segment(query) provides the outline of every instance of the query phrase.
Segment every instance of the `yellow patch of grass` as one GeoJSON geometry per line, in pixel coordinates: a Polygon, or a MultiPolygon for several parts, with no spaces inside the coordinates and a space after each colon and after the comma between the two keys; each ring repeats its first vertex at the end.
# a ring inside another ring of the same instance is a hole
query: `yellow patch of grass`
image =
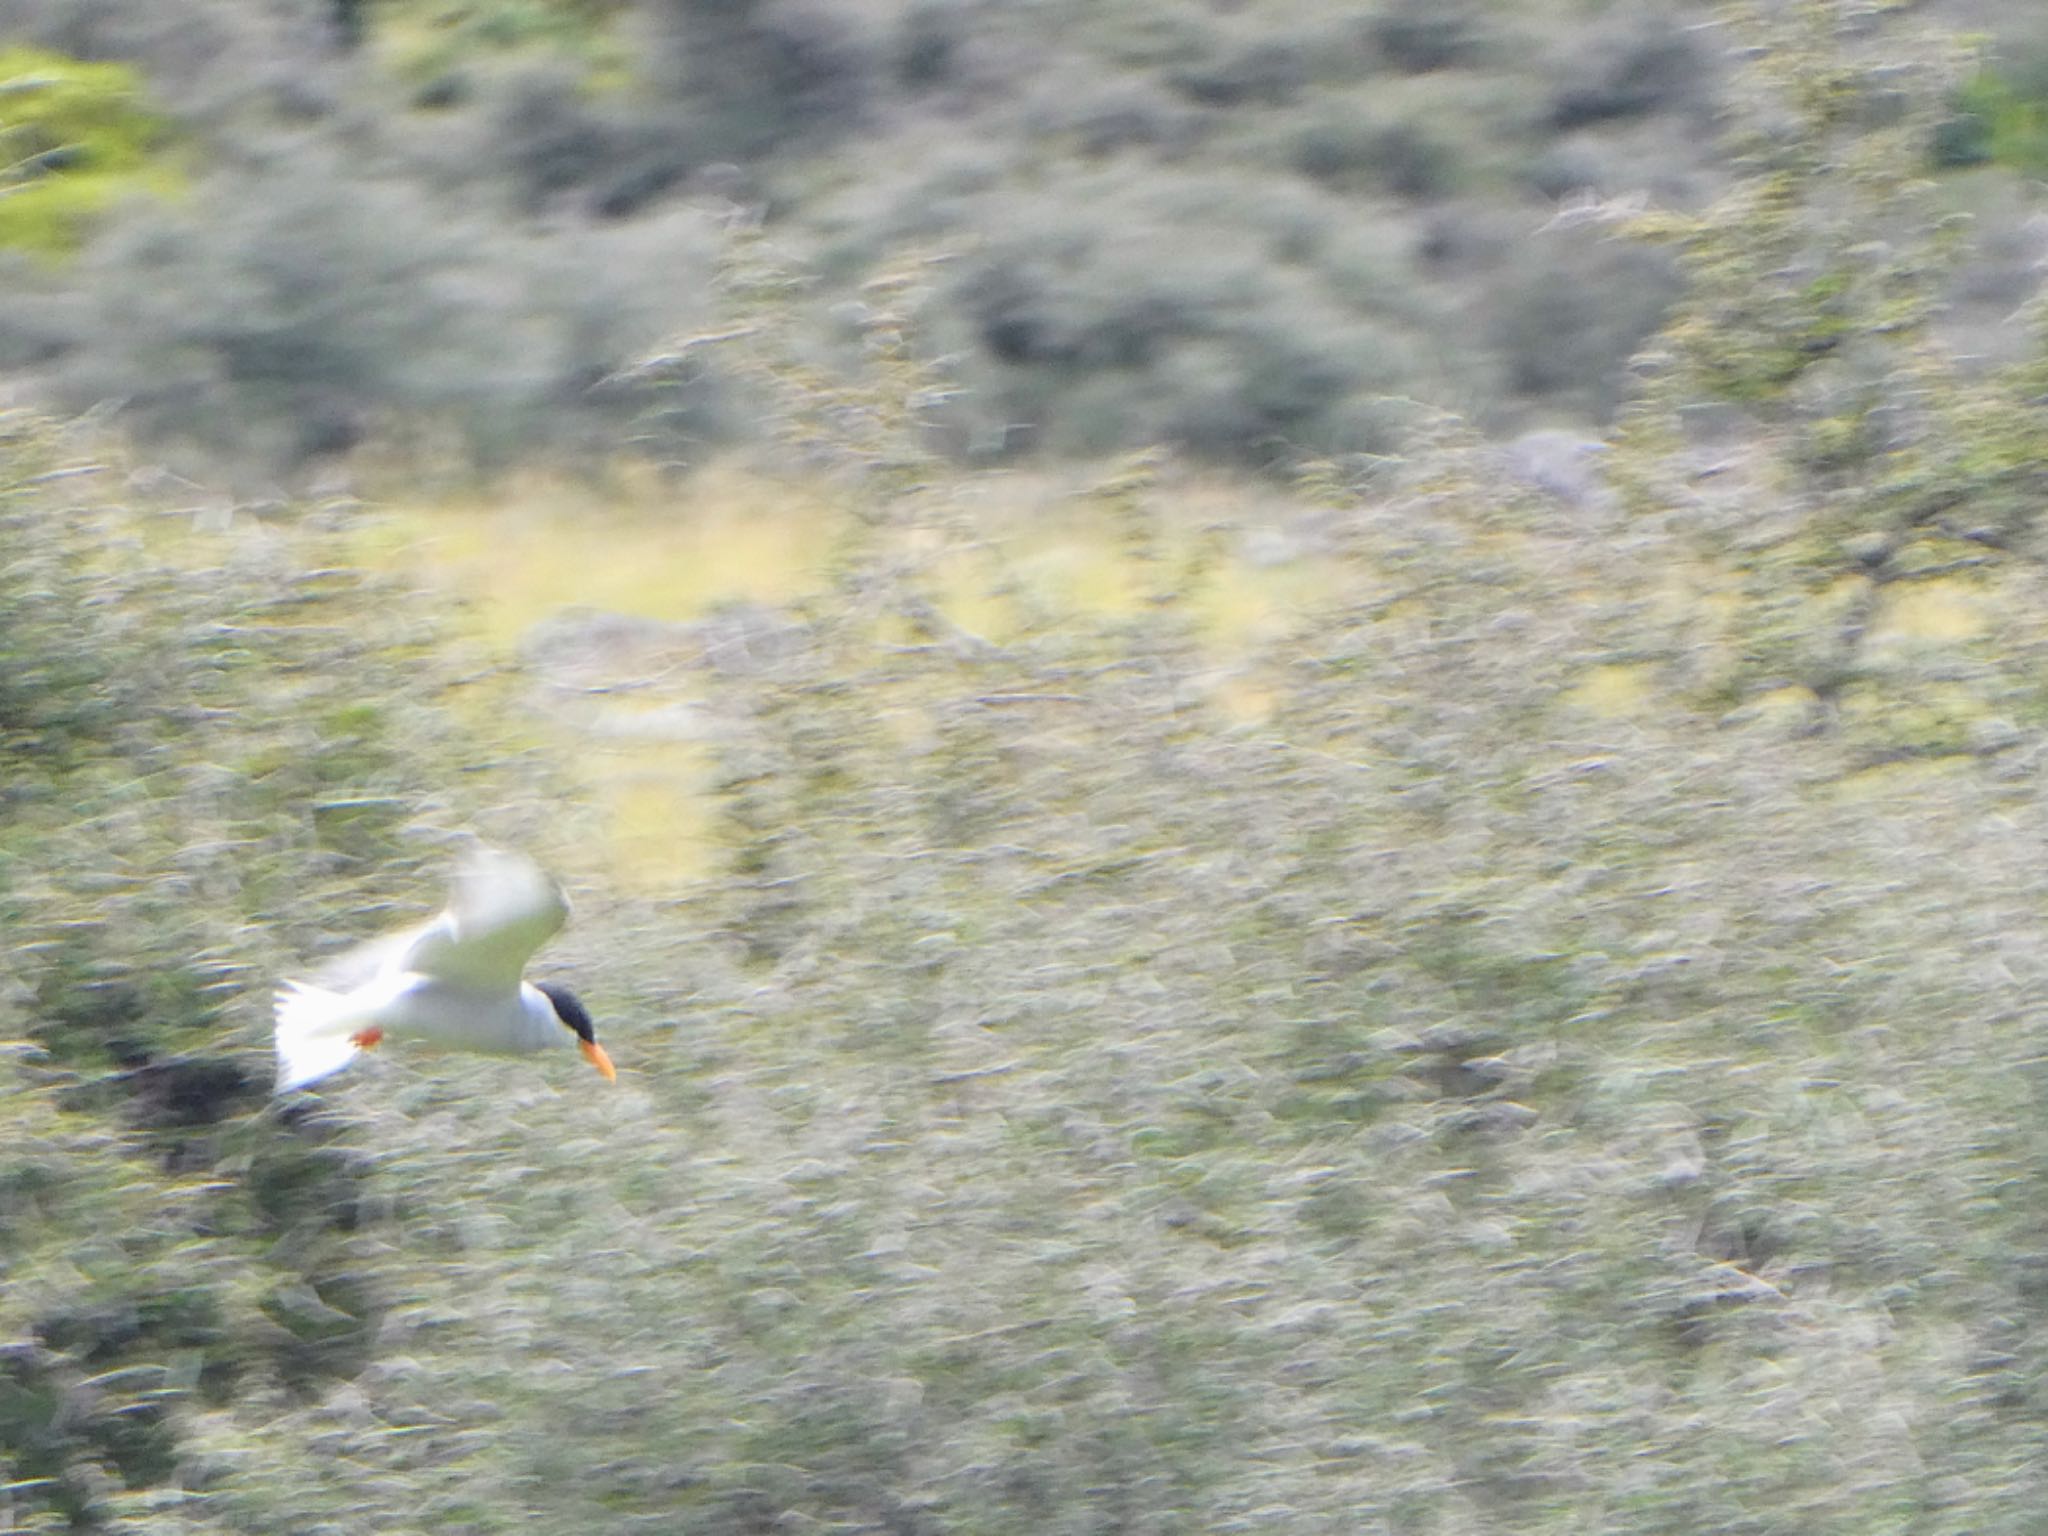
{"type": "Polygon", "coordinates": [[[1276,639],[1295,627],[1305,614],[1341,596],[1348,584],[1361,584],[1364,576],[1333,561],[1302,558],[1264,565],[1234,557],[1214,565],[1185,598],[1201,638],[1214,653],[1232,655],[1276,639]]]}
{"type": "Polygon", "coordinates": [[[710,753],[698,743],[662,742],[581,753],[577,761],[606,817],[608,868],[621,889],[646,897],[672,894],[716,873],[723,859],[713,784],[714,761],[710,753]]]}
{"type": "Polygon", "coordinates": [[[1064,505],[1042,486],[1006,486],[1004,495],[983,500],[971,536],[949,543],[948,530],[926,527],[904,529],[897,536],[903,551],[921,564],[922,585],[935,606],[961,629],[999,643],[1077,620],[1118,619],[1142,610],[1151,577],[1123,531],[1097,507],[1064,505]]]}
{"type": "Polygon", "coordinates": [[[1817,702],[1817,696],[1811,688],[1801,685],[1787,685],[1765,691],[1751,700],[1751,706],[1759,718],[1774,723],[1789,724],[1805,718],[1817,702]]]}
{"type": "Polygon", "coordinates": [[[1022,529],[995,552],[1003,576],[1028,614],[1045,623],[1080,617],[1121,619],[1137,612],[1144,606],[1146,581],[1143,562],[1135,557],[1124,534],[1099,518],[1092,523],[1071,517],[1054,517],[1022,529]]]}
{"type": "Polygon", "coordinates": [[[998,644],[1015,639],[1024,629],[1012,598],[1001,589],[997,571],[985,550],[953,550],[931,562],[927,570],[927,591],[934,606],[946,620],[968,634],[998,644]]]}
{"type": "Polygon", "coordinates": [[[1845,689],[1837,702],[1839,722],[1852,740],[1919,752],[1947,753],[1965,750],[1974,730],[1991,717],[1991,705],[1968,683],[1919,680],[1911,683],[1865,683],[1845,689]]]}
{"type": "MultiPolygon", "coordinates": [[[[837,550],[860,530],[856,522],[819,487],[711,466],[678,486],[626,467],[601,486],[537,472],[510,477],[485,496],[397,506],[364,520],[354,537],[356,557],[371,567],[397,571],[450,595],[464,627],[495,655],[510,655],[527,627],[566,606],[579,605],[659,620],[689,621],[735,599],[787,605],[824,588],[837,550]]],[[[622,889],[648,896],[668,895],[715,874],[723,861],[710,751],[697,742],[626,738],[582,745],[573,757],[589,800],[602,809],[610,874],[622,889]]],[[[495,711],[498,690],[483,690],[480,726],[504,733],[523,711],[495,711]]],[[[615,712],[667,709],[676,696],[664,693],[612,701],[615,712]]]]}
{"type": "MultiPolygon", "coordinates": [[[[692,620],[733,599],[785,605],[824,590],[836,561],[863,538],[878,537],[908,566],[910,584],[950,626],[1002,646],[1049,629],[1116,623],[1142,613],[1182,572],[1175,595],[1219,670],[1209,704],[1228,723],[1258,725],[1274,716],[1277,691],[1248,663],[1312,611],[1370,578],[1353,563],[1315,558],[1253,561],[1239,547],[1247,490],[1209,483],[1190,507],[1176,500],[1123,515],[1046,477],[1012,476],[981,486],[974,518],[872,531],[823,486],[713,464],[680,483],[625,464],[599,483],[533,471],[507,477],[485,494],[393,505],[362,520],[352,538],[356,558],[446,592],[462,629],[493,655],[509,656],[527,627],[564,607],[578,605],[671,622],[692,620]]],[[[708,753],[693,743],[623,740],[578,752],[588,798],[602,810],[612,872],[623,888],[655,896],[715,874],[723,859],[708,753]]],[[[936,737],[929,717],[914,707],[885,711],[883,727],[909,751],[928,750],[936,737]]],[[[936,639],[912,612],[884,612],[862,644],[914,644],[936,639]]],[[[488,689],[476,701],[483,730],[499,690],[488,689]]]]}
{"type": "Polygon", "coordinates": [[[1742,599],[1728,571],[1705,560],[1675,561],[1660,571],[1658,583],[1649,596],[1654,614],[1668,622],[1688,624],[1708,623],[1718,628],[1739,617],[1744,608],[1742,599]]]}
{"type": "Polygon", "coordinates": [[[1866,638],[1870,645],[1957,644],[1981,637],[1990,625],[1992,596],[1981,584],[1960,578],[1944,577],[1921,581],[1894,583],[1887,587],[1878,605],[1866,638]]]}
{"type": "Polygon", "coordinates": [[[970,533],[926,526],[899,530],[897,547],[924,567],[926,589],[937,607],[959,627],[1001,643],[1042,629],[1129,619],[1159,600],[1185,603],[1188,616],[1215,654],[1227,660],[1287,632],[1299,615],[1371,579],[1354,564],[1318,557],[1257,562],[1241,552],[1237,532],[1279,523],[1283,510],[1299,510],[1267,489],[1216,476],[1192,476],[1141,494],[1142,505],[1119,510],[1070,478],[1014,473],[979,483],[970,533]]]}
{"type": "Polygon", "coordinates": [[[1959,755],[1905,758],[1879,763],[1844,776],[1833,785],[1835,799],[1856,803],[1863,803],[1902,796],[1910,798],[1969,769],[1972,760],[1959,755]]]}
{"type": "Polygon", "coordinates": [[[1623,718],[1641,713],[1653,702],[1655,695],[1650,664],[1644,663],[1610,663],[1592,666],[1564,694],[1566,701],[1575,707],[1603,718],[1623,718]]]}
{"type": "Polygon", "coordinates": [[[1273,717],[1277,704],[1276,690],[1269,684],[1253,676],[1235,673],[1220,680],[1210,693],[1211,704],[1228,720],[1235,725],[1263,725],[1273,717]]]}
{"type": "Polygon", "coordinates": [[[939,732],[928,711],[914,704],[882,709],[877,716],[877,722],[883,733],[907,754],[921,755],[936,748],[940,740],[939,732]]]}
{"type": "Polygon", "coordinates": [[[393,507],[366,523],[357,548],[370,565],[405,569],[460,596],[477,628],[496,646],[508,650],[528,624],[559,607],[579,604],[650,618],[687,621],[731,599],[785,604],[822,588],[837,544],[852,532],[852,522],[820,489],[712,466],[678,487],[624,473],[605,488],[542,473],[512,476],[487,497],[393,507]]]}

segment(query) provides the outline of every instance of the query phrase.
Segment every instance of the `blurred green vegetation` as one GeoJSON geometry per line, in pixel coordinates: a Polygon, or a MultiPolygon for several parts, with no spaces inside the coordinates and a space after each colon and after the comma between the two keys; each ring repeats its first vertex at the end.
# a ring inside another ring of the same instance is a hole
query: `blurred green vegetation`
{"type": "Polygon", "coordinates": [[[592,62],[604,56],[607,25],[623,7],[621,0],[471,0],[471,4],[441,0],[386,0],[380,5],[353,4],[337,7],[346,42],[357,43],[372,38],[397,55],[397,67],[431,84],[452,68],[509,51],[529,50],[552,52],[592,62]]]}
{"type": "Polygon", "coordinates": [[[291,549],[198,547],[175,514],[134,512],[107,496],[116,468],[16,411],[0,422],[0,922],[8,933],[0,1209],[6,1283],[0,1334],[0,1515],[9,1529],[97,1529],[143,1517],[163,1486],[189,1476],[173,1412],[234,1402],[253,1377],[301,1386],[361,1369],[380,1302],[345,1250],[364,1160],[315,1114],[271,1110],[259,1030],[224,1033],[222,1007],[280,964],[349,897],[352,873],[417,863],[396,818],[337,814],[398,790],[410,821],[444,777],[435,727],[410,699],[433,683],[418,631],[387,617],[372,638],[350,632],[380,600],[357,572],[322,566],[306,538],[291,549]],[[309,873],[326,895],[307,907],[309,873]]]}
{"type": "Polygon", "coordinates": [[[53,258],[72,251],[86,234],[89,218],[123,196],[174,189],[180,179],[155,157],[165,126],[144,107],[138,70],[120,63],[88,63],[37,48],[0,49],[0,249],[14,248],[53,258]]]}
{"type": "Polygon", "coordinates": [[[2001,38],[1992,39],[1979,66],[1963,78],[1951,97],[1951,115],[1935,140],[1936,160],[1947,167],[1995,164],[2026,176],[2039,176],[2048,164],[2048,43],[2036,17],[2001,38]]]}
{"type": "Polygon", "coordinates": [[[1718,177],[1709,129],[1720,55],[1677,0],[1621,10],[1386,3],[1344,17],[1302,2],[1237,13],[1183,0],[1132,8],[890,0],[833,8],[802,0],[318,5],[291,14],[207,0],[174,30],[148,0],[11,0],[19,34],[47,48],[133,68],[193,149],[190,203],[114,209],[82,262],[0,280],[0,364],[61,412],[119,400],[130,427],[185,470],[228,463],[247,485],[312,476],[367,446],[412,445],[424,462],[493,471],[520,454],[578,458],[630,425],[651,453],[694,462],[714,443],[753,437],[754,402],[709,360],[670,410],[647,417],[615,382],[669,335],[702,322],[710,249],[722,219],[764,215],[813,279],[803,318],[807,354],[853,372],[845,314],[907,244],[959,257],[922,340],[958,385],[930,429],[956,460],[999,462],[1174,443],[1202,457],[1278,471],[1320,454],[1386,450],[1402,396],[1450,402],[1504,432],[1544,417],[1604,420],[1622,396],[1621,368],[1675,291],[1661,255],[1543,229],[1562,198],[1645,189],[1691,207],[1718,177]],[[220,296],[248,293],[254,318],[222,312],[220,296]]]}
{"type": "MultiPolygon", "coordinates": [[[[938,429],[954,381],[927,361],[966,274],[941,241],[870,276],[821,354],[806,254],[738,219],[703,253],[708,323],[617,384],[645,416],[688,412],[709,369],[760,408],[766,443],[746,466],[503,483],[506,506],[391,515],[341,498],[220,511],[89,424],[0,419],[0,1525],[31,1532],[1032,1532],[2033,1533],[2048,1495],[2042,993],[2048,632],[2038,361],[1972,366],[1938,324],[1963,237],[1923,168],[1968,55],[1855,6],[1755,10],[1751,67],[1729,91],[1732,180],[1690,211],[1602,210],[1608,228],[1661,242],[1680,287],[1596,468],[1505,454],[1458,417],[1407,406],[1398,448],[1301,461],[1287,481],[1219,476],[1164,448],[1027,475],[960,468],[938,429]],[[615,1089],[562,1064],[385,1054],[286,1104],[268,1096],[267,1004],[274,980],[432,903],[449,844],[465,828],[528,848],[567,878],[579,912],[544,969],[576,980],[622,1070],[615,1089]]],[[[1286,94],[1326,64],[1223,49],[1123,16],[1111,41],[1198,99],[1286,94]]],[[[1372,55],[1420,79],[1485,53],[1487,7],[1376,12],[1372,55]]],[[[1100,323],[1167,351],[1212,328],[1108,310],[1100,323]]],[[[1223,297],[1265,278],[1221,241],[1223,297]]],[[[1082,356],[1094,333],[1021,304],[1082,356]]],[[[1081,238],[1026,252],[1026,268],[1097,249],[1081,238]]]]}
{"type": "MultiPolygon", "coordinates": [[[[920,341],[953,383],[928,429],[956,462],[1010,463],[1174,445],[1203,459],[1286,475],[1308,459],[1393,447],[1408,398],[1452,406],[1493,436],[1562,422],[1607,425],[1628,396],[1628,365],[1680,289],[1666,252],[1615,242],[1589,210],[1634,201],[1693,216],[1726,187],[1732,10],[1677,0],[1627,6],[1423,4],[1386,0],[1344,14],[1301,0],[1233,10],[1191,0],[1019,7],[982,0],[750,0],[512,0],[320,4],[285,13],[207,0],[171,29],[152,0],[10,0],[19,36],[93,70],[129,70],[185,147],[194,185],[176,208],[137,198],[106,209],[81,260],[0,273],[0,364],[59,413],[119,401],[130,429],[187,472],[227,464],[246,487],[318,479],[355,456],[412,452],[422,473],[496,472],[520,458],[590,461],[627,430],[652,455],[694,464],[723,443],[758,440],[756,402],[706,354],[656,414],[620,385],[670,337],[704,323],[720,225],[759,217],[807,273],[805,354],[854,378],[863,289],[909,246],[955,258],[920,341]]],[[[1983,69],[1959,80],[1933,159],[2003,178],[1998,196],[2026,197],[2034,18],[2019,0],[1941,0],[1923,9],[1993,31],[1983,69]]],[[[1966,269],[1985,300],[2024,280],[2032,251],[1984,251],[1966,269]]],[[[46,209],[89,188],[72,177],[36,191],[46,209]]]]}

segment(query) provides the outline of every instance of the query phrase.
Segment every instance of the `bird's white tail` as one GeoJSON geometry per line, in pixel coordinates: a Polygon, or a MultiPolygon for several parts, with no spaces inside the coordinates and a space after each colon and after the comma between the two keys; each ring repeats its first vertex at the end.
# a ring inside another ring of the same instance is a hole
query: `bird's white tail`
{"type": "Polygon", "coordinates": [[[308,1085],[344,1067],[359,1052],[349,1029],[350,1000],[346,995],[298,982],[291,982],[277,990],[275,1006],[276,1091],[281,1093],[308,1085]]]}

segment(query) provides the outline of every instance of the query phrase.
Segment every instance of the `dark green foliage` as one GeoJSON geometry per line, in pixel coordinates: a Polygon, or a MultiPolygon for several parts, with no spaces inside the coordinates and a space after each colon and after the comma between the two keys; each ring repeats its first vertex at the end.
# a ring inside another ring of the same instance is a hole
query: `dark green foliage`
{"type": "MultiPolygon", "coordinates": [[[[364,47],[306,50],[333,22],[214,1],[193,11],[194,48],[138,0],[98,0],[87,9],[8,0],[38,41],[134,59],[192,138],[201,184],[181,207],[115,210],[79,271],[0,281],[0,359],[63,410],[123,401],[130,428],[160,443],[235,451],[253,481],[371,445],[489,466],[516,452],[578,453],[620,431],[620,391],[591,388],[698,320],[707,267],[700,230],[672,210],[698,194],[768,209],[794,249],[824,247],[832,293],[816,307],[810,349],[832,352],[832,299],[852,299],[908,237],[976,259],[1052,222],[1093,246],[1152,243],[1178,258],[1263,239],[1304,278],[1218,296],[1207,282],[1150,282],[1129,302],[1099,292],[1103,276],[1077,271],[1074,292],[1022,299],[1067,338],[1027,344],[970,284],[938,343],[961,354],[962,445],[1117,450],[1184,433],[1200,453],[1276,463],[1276,441],[1315,451],[1384,447],[1368,421],[1378,392],[1489,405],[1524,372],[1495,366],[1454,323],[1482,292],[1518,293],[1497,269],[1403,266],[1418,209],[1454,195],[1517,200],[1490,146],[1528,139],[1537,69],[1557,17],[1525,22],[1482,6],[1387,5],[1348,19],[1305,8],[1237,13],[1167,1],[1155,10],[1060,8],[1056,17],[968,0],[878,4],[856,15],[799,0],[606,6],[511,0],[436,8],[400,0],[363,11],[364,47]],[[1315,183],[1314,208],[1270,217],[1291,171],[1315,183]],[[1345,252],[1378,251],[1365,275],[1345,252]]],[[[685,416],[635,422],[643,447],[680,459],[746,420],[747,405],[707,369],[685,416]]],[[[1576,385],[1537,399],[1577,409],[1614,391],[1576,385]]]]}
{"type": "Polygon", "coordinates": [[[125,658],[96,650],[50,644],[51,637],[74,619],[84,592],[74,572],[52,567],[21,535],[17,521],[0,528],[8,546],[0,554],[0,763],[5,763],[14,786],[3,792],[17,797],[33,792],[21,765],[37,761],[58,761],[114,729],[121,717],[113,692],[128,683],[127,675],[115,675],[121,660],[142,660],[132,654],[125,658]]]}
{"type": "Polygon", "coordinates": [[[2008,74],[1988,67],[1964,82],[1953,95],[1951,113],[1938,127],[1931,146],[1931,158],[1938,167],[1953,168],[1995,163],[2026,175],[2039,175],[2048,169],[2048,89],[2039,69],[2008,74]]]}
{"type": "Polygon", "coordinates": [[[972,0],[921,0],[906,12],[893,63],[897,80],[910,90],[927,90],[947,84],[953,74],[961,47],[972,26],[972,0]]]}
{"type": "Polygon", "coordinates": [[[1214,108],[1269,107],[1283,106],[1293,100],[1308,80],[1310,63],[1299,51],[1284,44],[1270,43],[1249,46],[1173,70],[1167,76],[1169,83],[1195,103],[1214,108]]]}
{"type": "MultiPolygon", "coordinates": [[[[1128,441],[1181,443],[1201,456],[1275,463],[1307,451],[1367,451],[1387,445],[1373,424],[1370,401],[1393,392],[1415,364],[1420,304],[1382,253],[1324,246],[1318,204],[1272,190],[1228,210],[1202,246],[1183,245],[1146,231],[1141,219],[1119,228],[1061,211],[1059,198],[1014,214],[1016,233],[959,265],[949,278],[950,299],[972,323],[974,340],[996,366],[975,410],[997,420],[1029,423],[1045,447],[1101,453],[1128,441]],[[1302,253],[1298,262],[1274,263],[1274,245],[1302,253]],[[1365,300],[1362,316],[1348,301],[1354,292],[1365,300]]],[[[1176,185],[1165,201],[1198,197],[1205,184],[1176,185]]],[[[1092,185],[1098,193],[1121,184],[1106,177],[1092,185]]]]}
{"type": "MultiPolygon", "coordinates": [[[[1280,260],[1324,267],[1336,304],[1278,283],[1192,322],[1182,312],[1217,301],[1199,285],[1150,284],[1102,342],[1022,348],[969,284],[936,342],[958,357],[967,445],[1131,448],[1178,430],[1187,372],[1223,380],[1191,409],[1204,449],[1269,462],[1273,431],[1327,449],[1373,446],[1345,428],[1377,390],[1457,405],[1487,423],[1611,410],[1625,360],[1667,290],[1652,271],[1528,237],[1561,199],[1587,188],[1689,210],[1715,186],[1729,25],[1694,5],[1512,7],[1391,0],[1345,18],[1311,6],[1004,7],[975,0],[880,0],[856,14],[802,0],[670,0],[642,5],[496,0],[440,7],[398,0],[359,13],[369,41],[352,57],[307,43],[332,31],[327,6],[276,9],[194,0],[175,27],[143,0],[5,0],[4,19],[25,39],[87,58],[130,60],[190,144],[201,184],[183,210],[110,209],[104,250],[75,275],[9,273],[1,284],[0,361],[65,410],[124,400],[131,428],[160,439],[236,448],[254,479],[395,434],[482,465],[523,450],[577,454],[619,432],[618,393],[590,387],[697,321],[709,264],[702,232],[672,210],[699,193],[771,211],[779,232],[831,277],[811,320],[813,353],[832,352],[832,299],[851,299],[909,238],[974,260],[1050,223],[1184,254],[1270,222],[1280,260]],[[1454,261],[1435,260],[1436,231],[1474,217],[1512,233],[1454,261]],[[1296,171],[1322,193],[1311,215],[1272,220],[1270,189],[1296,171]],[[1359,281],[1322,253],[1372,245],[1415,254],[1359,281]],[[302,283],[327,301],[316,313],[267,301],[278,283],[302,283]],[[1239,388],[1286,356],[1306,360],[1296,382],[1239,388]],[[220,294],[256,294],[247,321],[216,314],[220,294]],[[1229,403],[1323,392],[1312,408],[1229,403]],[[1174,357],[1191,333],[1221,356],[1174,357]],[[1351,366],[1325,367],[1331,336],[1351,366]]],[[[2033,73],[2027,27],[2016,25],[1926,149],[1940,160],[2025,166],[2033,73]]],[[[688,419],[636,423],[653,452],[683,458],[746,421],[748,407],[706,372],[688,419]]],[[[1107,304],[1086,271],[1045,305],[1054,329],[1084,329],[1107,304]]],[[[1874,88],[1860,111],[1890,111],[1874,88]]]]}
{"type": "MultiPolygon", "coordinates": [[[[182,204],[130,209],[70,270],[87,287],[68,304],[54,303],[57,280],[25,279],[0,294],[0,356],[36,368],[54,397],[79,407],[117,399],[134,428],[156,438],[233,452],[271,470],[346,451],[366,439],[456,434],[481,461],[546,444],[576,445],[617,402],[589,386],[619,366],[657,315],[685,312],[691,303],[685,265],[651,272],[634,259],[631,239],[607,252],[602,235],[543,254],[489,246],[486,231],[456,219],[419,187],[356,181],[341,164],[319,153],[249,167],[236,185],[217,181],[182,204]]],[[[629,165],[560,164],[565,145],[529,123],[533,196],[553,190],[558,176],[595,180],[599,196],[620,194],[629,165]]]]}
{"type": "Polygon", "coordinates": [[[1366,25],[1371,40],[1390,65],[1405,73],[1429,72],[1469,61],[1481,42],[1485,25],[1483,7],[1464,0],[1384,0],[1366,25]]]}
{"type": "Polygon", "coordinates": [[[1593,30],[1573,40],[1561,56],[1548,110],[1551,127],[1566,131],[1604,122],[1695,107],[1707,98],[1718,61],[1688,14],[1672,6],[1613,7],[1593,30]]]}
{"type": "Polygon", "coordinates": [[[651,40],[649,71],[654,87],[674,100],[687,116],[686,134],[694,153],[706,160],[747,160],[796,141],[817,143],[852,129],[868,107],[880,75],[876,43],[828,6],[803,0],[652,0],[640,22],[651,40]]]}
{"type": "Polygon", "coordinates": [[[1420,123],[1380,123],[1354,118],[1339,118],[1304,129],[1295,143],[1295,164],[1304,174],[1338,189],[1355,192],[1381,190],[1412,198],[1441,196],[1453,188],[1457,163],[1456,155],[1420,123]]]}
{"type": "Polygon", "coordinates": [[[1606,419],[1626,395],[1624,367],[1644,341],[1658,329],[1681,284],[1664,253],[1618,243],[1605,231],[1553,230],[1537,235],[1511,260],[1490,297],[1486,340],[1501,359],[1512,394],[1588,419],[1606,419]]]}
{"type": "Polygon", "coordinates": [[[688,174],[704,151],[687,134],[666,132],[591,94],[571,67],[550,63],[521,70],[494,91],[489,107],[494,148],[516,180],[522,199],[529,208],[539,210],[567,193],[577,193],[589,210],[607,219],[628,216],[688,174]]]}

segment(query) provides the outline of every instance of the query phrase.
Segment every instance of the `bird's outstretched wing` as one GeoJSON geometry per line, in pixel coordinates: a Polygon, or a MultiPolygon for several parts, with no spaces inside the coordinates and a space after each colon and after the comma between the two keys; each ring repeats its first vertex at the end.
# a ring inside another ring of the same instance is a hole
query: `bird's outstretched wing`
{"type": "Polygon", "coordinates": [[[517,989],[530,956],[561,927],[570,909],[565,895],[554,881],[524,856],[481,848],[468,856],[456,877],[448,906],[438,917],[414,934],[398,965],[405,970],[459,985],[481,989],[517,989]]]}
{"type": "Polygon", "coordinates": [[[354,946],[324,961],[312,975],[313,982],[324,989],[339,992],[350,992],[395,968],[402,968],[401,961],[428,931],[439,922],[438,918],[432,922],[420,924],[354,946]]]}

